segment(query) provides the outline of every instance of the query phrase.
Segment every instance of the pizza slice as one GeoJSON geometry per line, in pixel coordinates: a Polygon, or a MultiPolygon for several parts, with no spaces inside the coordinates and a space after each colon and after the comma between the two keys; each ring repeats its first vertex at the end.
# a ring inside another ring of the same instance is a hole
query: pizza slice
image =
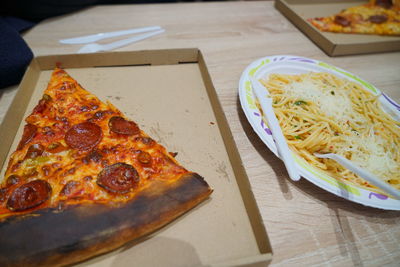
{"type": "Polygon", "coordinates": [[[27,118],[23,133],[17,148],[10,157],[4,178],[0,185],[0,266],[54,266],[71,264],[117,248],[129,241],[141,237],[158,229],[206,199],[213,192],[201,176],[182,167],[171,153],[141,130],[135,122],[130,120],[110,103],[104,103],[95,96],[84,89],[62,69],[56,67],[42,98],[27,118]]]}
{"type": "Polygon", "coordinates": [[[363,5],[351,7],[343,10],[337,14],[325,17],[320,17],[308,19],[309,22],[317,28],[322,31],[340,33],[373,34],[378,35],[390,35],[395,36],[400,35],[400,1],[382,0],[370,0],[369,3],[363,5]]]}

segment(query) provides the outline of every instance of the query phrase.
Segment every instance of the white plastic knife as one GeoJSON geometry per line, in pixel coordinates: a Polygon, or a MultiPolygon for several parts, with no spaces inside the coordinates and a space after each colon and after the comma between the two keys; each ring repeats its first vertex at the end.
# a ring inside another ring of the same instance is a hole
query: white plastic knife
{"type": "Polygon", "coordinates": [[[79,49],[78,53],[93,53],[101,51],[108,51],[122,47],[141,40],[142,40],[162,33],[166,31],[163,28],[162,30],[146,33],[132,37],[114,42],[113,43],[105,44],[92,43],[84,45],[81,49],[79,49]]]}
{"type": "Polygon", "coordinates": [[[265,88],[254,78],[250,76],[250,80],[252,85],[253,91],[260,104],[264,114],[272,133],[278,152],[282,159],[286,168],[290,178],[294,181],[298,181],[301,178],[296,166],[290,150],[288,146],[285,138],[280,127],[277,119],[273,110],[272,103],[272,99],[268,95],[265,88]]]}
{"type": "Polygon", "coordinates": [[[151,26],[149,27],[136,28],[132,29],[124,30],[111,32],[101,33],[90,35],[78,37],[65,39],[60,40],[59,42],[65,44],[83,44],[95,42],[104,39],[108,38],[121,36],[129,34],[139,33],[153,31],[159,30],[163,29],[159,26],[151,26]]]}

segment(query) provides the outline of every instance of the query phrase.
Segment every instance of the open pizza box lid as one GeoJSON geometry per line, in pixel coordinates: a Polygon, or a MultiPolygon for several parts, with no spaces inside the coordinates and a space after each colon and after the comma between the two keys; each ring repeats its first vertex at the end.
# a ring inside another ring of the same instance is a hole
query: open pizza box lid
{"type": "Polygon", "coordinates": [[[352,34],[347,34],[323,32],[319,30],[309,23],[306,19],[327,16],[335,14],[348,7],[360,5],[369,2],[365,0],[354,0],[350,1],[346,0],[275,0],[275,7],[285,16],[309,38],[321,48],[324,52],[330,56],[335,56],[372,53],[396,51],[400,51],[400,36],[382,36],[374,35],[352,34]]]}
{"type": "Polygon", "coordinates": [[[178,152],[177,159],[184,167],[202,175],[214,191],[210,198],[163,228],[149,235],[129,243],[119,249],[77,264],[81,266],[265,266],[272,260],[272,251],[267,235],[239,155],[202,55],[198,49],[174,49],[164,50],[101,53],[95,54],[41,56],[33,59],[27,70],[13,102],[0,127],[0,165],[2,169],[0,176],[3,179],[8,157],[14,151],[22,133],[25,118],[40,99],[56,64],[59,64],[86,89],[96,95],[103,101],[110,101],[131,119],[137,122],[142,129],[172,152],[178,152]]]}

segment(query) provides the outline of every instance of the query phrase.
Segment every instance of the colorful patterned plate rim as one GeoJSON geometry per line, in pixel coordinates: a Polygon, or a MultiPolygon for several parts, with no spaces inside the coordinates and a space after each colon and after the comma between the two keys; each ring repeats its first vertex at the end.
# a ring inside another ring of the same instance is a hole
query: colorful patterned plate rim
{"type": "MultiPolygon", "coordinates": [[[[312,71],[317,72],[328,72],[338,76],[358,83],[368,90],[375,94],[380,94],[381,92],[371,84],[349,72],[321,61],[298,56],[286,55],[275,55],[261,58],[251,63],[244,71],[241,76],[239,83],[239,96],[242,108],[249,122],[259,137],[272,152],[278,157],[277,149],[273,140],[270,129],[264,124],[259,111],[255,104],[255,98],[253,94],[249,77],[254,77],[257,79],[264,78],[271,73],[298,74],[312,71]]],[[[299,156],[293,154],[294,159],[302,177],[313,183],[323,189],[343,198],[368,206],[389,210],[400,210],[400,201],[392,198],[349,183],[341,182],[331,177],[312,166],[299,156]]],[[[385,111],[389,113],[398,120],[400,120],[400,105],[383,93],[379,98],[385,111]]]]}

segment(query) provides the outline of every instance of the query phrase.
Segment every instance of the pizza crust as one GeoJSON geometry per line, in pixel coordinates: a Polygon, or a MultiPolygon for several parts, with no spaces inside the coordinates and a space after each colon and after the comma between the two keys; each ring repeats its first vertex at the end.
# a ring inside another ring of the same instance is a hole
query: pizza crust
{"type": "Polygon", "coordinates": [[[201,176],[195,173],[187,173],[177,180],[172,182],[167,180],[152,180],[145,189],[141,191],[131,200],[121,206],[111,206],[103,204],[80,204],[60,210],[54,208],[35,211],[29,215],[9,217],[0,223],[0,266],[61,266],[78,262],[115,249],[129,241],[148,234],[160,228],[198,204],[213,192],[201,176]]]}

